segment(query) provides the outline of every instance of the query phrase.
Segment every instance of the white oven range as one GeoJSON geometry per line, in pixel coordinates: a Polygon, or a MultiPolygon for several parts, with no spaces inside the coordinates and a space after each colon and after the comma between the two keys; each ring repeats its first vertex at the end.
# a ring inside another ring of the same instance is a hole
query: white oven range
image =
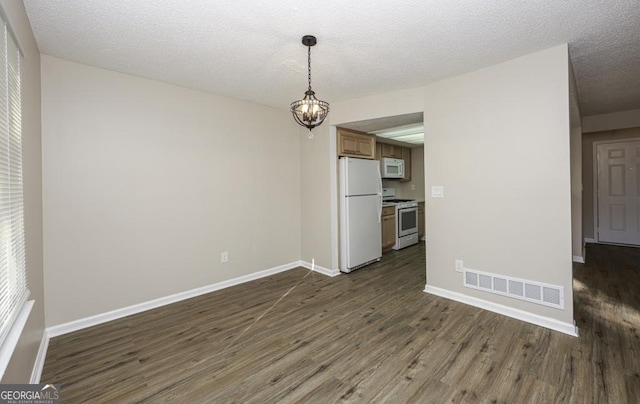
{"type": "Polygon", "coordinates": [[[398,250],[418,243],[419,239],[418,234],[418,204],[415,200],[407,199],[399,199],[395,197],[395,189],[391,188],[383,188],[383,201],[385,206],[395,206],[396,212],[396,240],[395,245],[391,248],[398,250]]]}

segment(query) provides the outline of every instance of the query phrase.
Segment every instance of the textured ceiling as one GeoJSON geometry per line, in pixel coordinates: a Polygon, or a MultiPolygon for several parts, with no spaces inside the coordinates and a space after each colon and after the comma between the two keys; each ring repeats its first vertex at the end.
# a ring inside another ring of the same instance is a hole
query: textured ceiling
{"type": "Polygon", "coordinates": [[[306,87],[306,48],[299,42],[303,34],[318,36],[318,45],[312,48],[312,84],[319,98],[331,102],[422,85],[568,42],[578,85],[582,115],[587,115],[640,108],[640,0],[408,0],[397,2],[379,0],[323,1],[289,0],[272,1],[262,0],[100,0],[24,0],[41,52],[74,61],[285,109],[291,101],[301,98],[306,87]]]}

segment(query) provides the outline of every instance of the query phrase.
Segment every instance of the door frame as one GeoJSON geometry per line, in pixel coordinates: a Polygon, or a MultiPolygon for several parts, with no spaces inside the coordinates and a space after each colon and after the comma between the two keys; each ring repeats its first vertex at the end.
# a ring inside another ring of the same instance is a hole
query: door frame
{"type": "Polygon", "coordinates": [[[640,141],[640,137],[636,137],[632,138],[628,138],[594,141],[592,145],[593,149],[592,151],[593,171],[592,177],[593,179],[593,209],[594,237],[597,244],[608,244],[628,246],[635,246],[628,244],[619,244],[600,241],[599,229],[598,204],[598,192],[599,184],[598,180],[599,176],[598,170],[599,164],[597,156],[597,149],[598,145],[621,143],[640,141]]]}

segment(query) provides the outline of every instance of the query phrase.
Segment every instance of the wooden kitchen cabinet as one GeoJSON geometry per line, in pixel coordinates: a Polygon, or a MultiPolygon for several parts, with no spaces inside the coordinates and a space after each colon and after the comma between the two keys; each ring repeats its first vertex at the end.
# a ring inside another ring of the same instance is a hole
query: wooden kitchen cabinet
{"type": "Polygon", "coordinates": [[[390,206],[386,207],[383,207],[382,212],[381,220],[382,242],[382,250],[387,251],[391,249],[395,244],[396,238],[396,217],[395,213],[396,211],[395,206],[390,206]]]}
{"type": "Polygon", "coordinates": [[[419,202],[418,205],[418,233],[419,239],[423,239],[421,238],[425,236],[425,202],[419,202]]]}
{"type": "Polygon", "coordinates": [[[370,159],[374,159],[376,148],[376,139],[374,135],[370,135],[365,133],[341,128],[338,128],[337,134],[338,156],[343,156],[370,159]]]}
{"type": "Polygon", "coordinates": [[[402,151],[403,147],[395,145],[387,144],[383,143],[382,145],[381,152],[381,157],[386,157],[391,158],[402,159],[403,157],[403,153],[402,151]]]}
{"type": "Polygon", "coordinates": [[[411,156],[412,150],[411,148],[403,147],[402,150],[402,159],[404,160],[405,164],[405,171],[403,179],[400,181],[410,181],[411,179],[411,156]]]}

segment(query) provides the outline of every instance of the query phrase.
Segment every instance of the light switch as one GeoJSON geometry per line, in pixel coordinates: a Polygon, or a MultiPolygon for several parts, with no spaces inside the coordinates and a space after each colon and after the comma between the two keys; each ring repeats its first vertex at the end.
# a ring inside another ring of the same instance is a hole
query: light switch
{"type": "Polygon", "coordinates": [[[443,198],[444,196],[444,187],[442,186],[432,186],[431,191],[431,196],[434,198],[443,198]]]}

